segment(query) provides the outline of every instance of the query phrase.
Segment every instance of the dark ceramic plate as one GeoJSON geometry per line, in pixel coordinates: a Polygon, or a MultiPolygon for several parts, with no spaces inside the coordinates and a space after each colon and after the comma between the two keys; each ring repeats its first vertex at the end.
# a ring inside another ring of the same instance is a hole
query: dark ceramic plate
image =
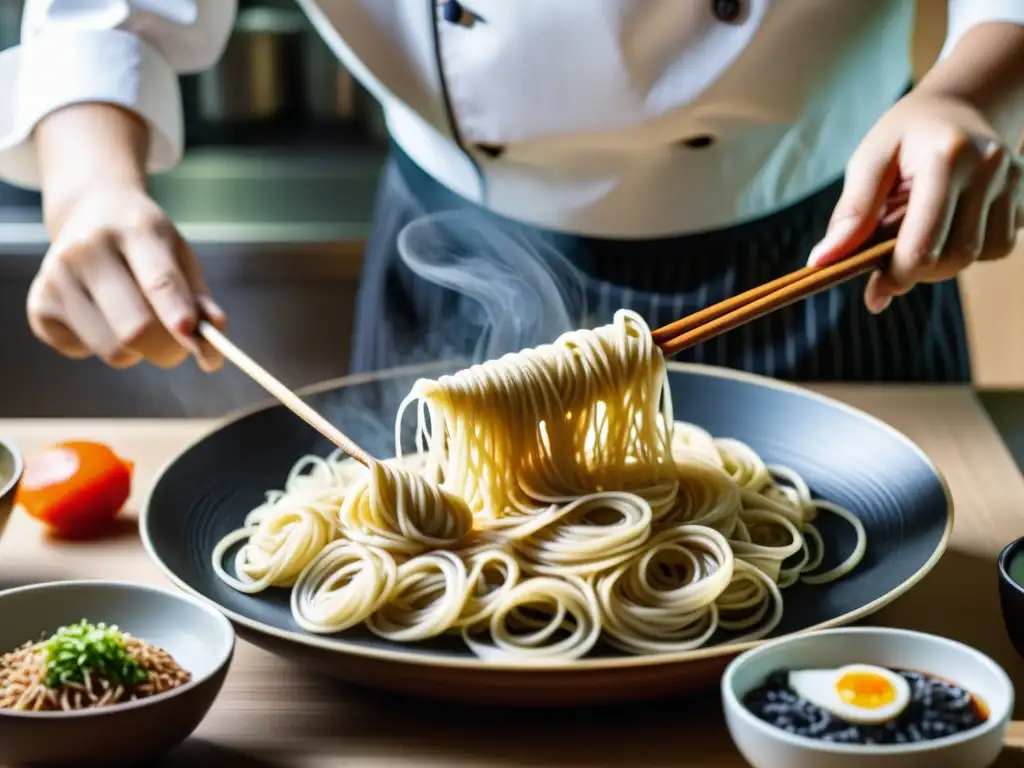
{"type": "MultiPolygon", "coordinates": [[[[281,487],[291,465],[304,453],[329,453],[328,442],[281,406],[270,406],[238,417],[204,437],[167,466],[156,483],[142,513],[142,534],[150,555],[178,586],[220,607],[246,638],[279,654],[318,665],[319,669],[352,681],[402,691],[481,701],[554,704],[644,697],[696,688],[712,680],[729,658],[750,645],[725,644],[684,653],[629,658],[606,651],[576,662],[542,669],[480,662],[459,644],[445,641],[400,646],[360,630],[327,637],[305,633],[292,621],[286,590],[270,590],[254,597],[236,592],[216,579],[210,555],[219,538],[240,526],[247,512],[262,501],[266,489],[281,487]]],[[[932,568],[944,551],[952,526],[952,505],[944,480],[926,456],[904,436],[873,417],[814,393],[765,379],[706,367],[672,365],[670,376],[676,419],[697,423],[717,436],[731,436],[746,442],[769,463],[788,465],[802,474],[815,494],[849,508],[865,522],[869,550],[859,568],[845,579],[825,586],[799,585],[785,591],[785,616],[775,635],[850,623],[874,612],[910,588],[932,568]]],[[[328,383],[307,392],[310,403],[377,457],[393,456],[393,416],[398,402],[419,376],[435,377],[449,370],[437,366],[328,383]]],[[[853,532],[838,521],[823,530],[832,560],[838,560],[853,547],[853,532]]]]}

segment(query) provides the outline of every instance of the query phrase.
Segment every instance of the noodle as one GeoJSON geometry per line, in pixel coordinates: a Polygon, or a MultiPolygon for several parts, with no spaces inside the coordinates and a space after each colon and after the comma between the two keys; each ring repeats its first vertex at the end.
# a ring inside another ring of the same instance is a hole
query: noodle
{"type": "Polygon", "coordinates": [[[351,541],[339,540],[331,543],[307,564],[291,592],[291,609],[297,623],[306,631],[318,633],[337,632],[362,623],[384,605],[398,582],[398,569],[394,559],[388,552],[351,541]]]}
{"type": "Polygon", "coordinates": [[[303,458],[295,465],[284,488],[247,516],[243,528],[224,537],[212,553],[217,576],[239,591],[257,593],[271,587],[291,588],[291,611],[301,629],[330,634],[362,624],[384,639],[402,644],[454,633],[480,658],[550,663],[586,656],[600,640],[628,654],[651,654],[692,650],[714,642],[755,640],[769,635],[783,619],[783,590],[797,583],[823,584],[849,574],[865,555],[866,535],[859,518],[840,506],[813,498],[805,481],[791,469],[767,465],[756,452],[739,440],[715,437],[697,426],[674,422],[664,359],[641,318],[620,310],[611,326],[566,334],[551,344],[506,356],[438,379],[417,381],[395,419],[398,458],[364,468],[340,454],[303,458]],[[840,565],[821,571],[826,546],[814,522],[821,512],[835,515],[854,528],[857,544],[840,565]],[[404,412],[413,407],[417,414],[416,453],[403,457],[398,439],[404,412]],[[232,576],[223,565],[229,551],[239,543],[232,576]]]}
{"type": "Polygon", "coordinates": [[[495,607],[489,625],[490,645],[479,642],[464,628],[462,636],[468,647],[481,659],[526,658],[536,662],[555,662],[569,658],[577,658],[589,652],[598,641],[601,630],[600,610],[591,584],[572,575],[564,578],[540,577],[524,581],[505,594],[495,607]],[[539,620],[523,614],[523,608],[533,608],[532,614],[543,616],[539,620]],[[564,630],[568,630],[568,636],[558,637],[564,630]]]}
{"type": "Polygon", "coordinates": [[[649,503],[656,521],[674,506],[677,483],[671,460],[671,407],[664,360],[641,320],[630,313],[619,313],[615,325],[566,334],[553,344],[510,355],[434,381],[420,379],[400,408],[396,424],[396,447],[404,410],[417,399],[421,407],[417,445],[444,479],[444,487],[467,502],[481,528],[501,530],[541,511],[548,505],[571,502],[594,491],[610,490],[634,493],[649,503]]]}
{"type": "Polygon", "coordinates": [[[398,568],[396,584],[379,610],[367,620],[367,626],[377,635],[396,642],[409,642],[422,640],[442,634],[454,625],[461,615],[469,593],[468,576],[464,562],[451,552],[439,551],[412,558],[398,568]]]}
{"type": "Polygon", "coordinates": [[[52,688],[45,684],[48,660],[44,643],[28,643],[17,650],[0,657],[0,709],[36,711],[69,711],[109,706],[145,698],[169,691],[191,681],[191,675],[179,666],[168,653],[139,639],[124,635],[124,644],[127,655],[137,663],[146,674],[145,681],[132,685],[119,684],[100,675],[85,673],[84,683],[70,682],[52,688]]]}
{"type": "Polygon", "coordinates": [[[572,574],[583,577],[594,576],[629,558],[642,547],[651,533],[652,509],[644,500],[632,494],[609,492],[583,497],[542,518],[542,524],[512,543],[515,551],[522,559],[524,568],[533,574],[559,576],[572,574]]]}
{"type": "Polygon", "coordinates": [[[465,560],[472,568],[467,579],[469,591],[458,620],[453,626],[462,629],[479,630],[496,609],[498,604],[519,583],[521,570],[518,560],[510,554],[499,549],[482,549],[481,551],[468,555],[465,560]],[[496,575],[501,579],[496,582],[488,582],[487,574],[496,575]]]}
{"type": "Polygon", "coordinates": [[[612,645],[634,653],[652,653],[691,650],[705,644],[718,628],[718,608],[716,603],[732,582],[734,562],[727,539],[711,528],[685,525],[663,531],[628,563],[599,577],[597,584],[605,630],[612,645]]]}
{"type": "Polygon", "coordinates": [[[395,554],[414,555],[432,549],[455,546],[473,527],[472,515],[464,502],[418,474],[391,469],[381,462],[375,462],[368,472],[369,477],[360,481],[347,493],[340,511],[340,525],[351,540],[378,547],[395,554]]]}
{"type": "Polygon", "coordinates": [[[362,466],[348,459],[339,449],[324,459],[314,456],[303,457],[293,467],[282,491],[271,491],[266,494],[266,501],[247,515],[243,527],[226,536],[215,549],[213,563],[218,576],[239,592],[255,594],[271,586],[290,586],[316,555],[340,534],[339,510],[348,489],[362,477],[362,466]],[[234,545],[244,540],[247,544],[238,551],[235,561],[236,578],[227,573],[222,564],[224,554],[234,545]]]}

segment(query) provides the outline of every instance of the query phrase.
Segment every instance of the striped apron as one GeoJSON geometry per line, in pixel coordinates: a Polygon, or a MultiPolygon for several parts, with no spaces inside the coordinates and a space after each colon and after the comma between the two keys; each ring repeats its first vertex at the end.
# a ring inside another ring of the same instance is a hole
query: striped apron
{"type": "MultiPolygon", "coordinates": [[[[637,240],[597,239],[544,231],[500,217],[446,189],[393,145],[378,190],[375,219],[364,258],[351,369],[353,373],[442,360],[475,362],[551,340],[565,330],[608,323],[618,308],[635,309],[653,329],[802,266],[812,246],[820,239],[841,189],[841,180],[781,212],[730,228],[672,238],[637,240]]],[[[957,282],[918,286],[878,317],[869,313],[862,302],[864,279],[856,280],[785,308],[679,354],[675,359],[722,366],[795,381],[969,382],[970,362],[957,282]]]]}

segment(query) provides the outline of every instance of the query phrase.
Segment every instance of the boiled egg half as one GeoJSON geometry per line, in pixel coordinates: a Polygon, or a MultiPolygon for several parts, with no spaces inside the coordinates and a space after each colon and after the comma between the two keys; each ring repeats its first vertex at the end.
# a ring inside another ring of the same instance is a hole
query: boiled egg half
{"type": "Polygon", "coordinates": [[[831,714],[851,723],[868,725],[885,723],[898,717],[907,707],[911,698],[910,685],[902,676],[888,669],[869,665],[849,665],[836,669],[816,669],[791,671],[788,677],[789,685],[796,694],[831,714]]]}

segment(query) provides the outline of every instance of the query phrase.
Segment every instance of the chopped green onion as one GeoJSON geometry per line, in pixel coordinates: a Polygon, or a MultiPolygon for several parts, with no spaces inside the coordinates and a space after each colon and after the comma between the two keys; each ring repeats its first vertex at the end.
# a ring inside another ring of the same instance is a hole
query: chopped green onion
{"type": "Polygon", "coordinates": [[[61,628],[42,644],[46,655],[46,686],[51,688],[70,683],[84,684],[86,673],[104,678],[115,684],[134,685],[144,682],[148,676],[135,659],[128,655],[123,635],[116,626],[108,626],[102,623],[92,624],[83,619],[77,624],[61,628]]]}

